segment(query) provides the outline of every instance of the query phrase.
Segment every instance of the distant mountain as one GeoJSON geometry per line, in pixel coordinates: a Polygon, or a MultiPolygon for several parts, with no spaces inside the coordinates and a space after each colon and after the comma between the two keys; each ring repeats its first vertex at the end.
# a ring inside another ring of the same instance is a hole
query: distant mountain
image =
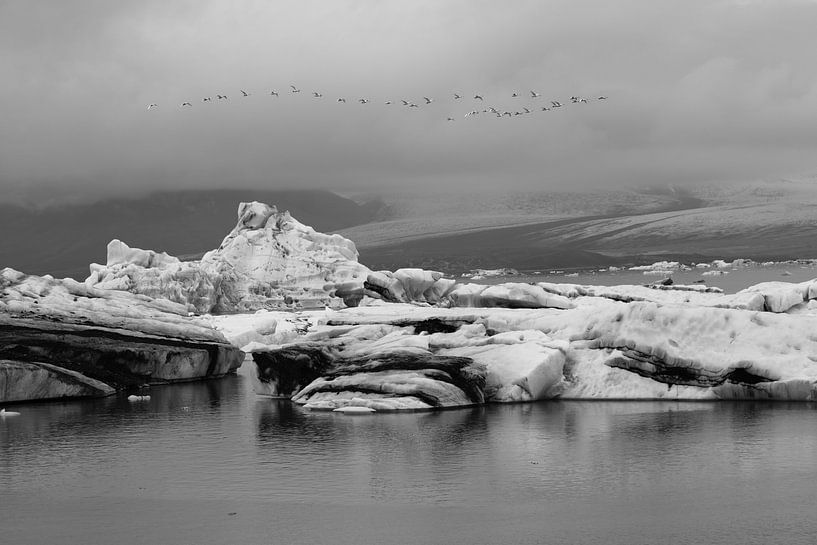
{"type": "Polygon", "coordinates": [[[36,210],[15,205],[0,204],[0,268],[11,267],[32,274],[51,274],[55,276],[83,279],[88,275],[88,263],[106,261],[106,244],[115,237],[131,246],[167,252],[180,257],[200,254],[217,247],[237,221],[236,215],[239,202],[255,200],[275,205],[282,210],[289,210],[296,219],[323,232],[333,232],[342,228],[366,223],[377,217],[383,205],[377,201],[362,205],[329,191],[315,190],[199,190],[189,191],[158,192],[142,198],[105,200],[91,204],[58,206],[36,210]]]}

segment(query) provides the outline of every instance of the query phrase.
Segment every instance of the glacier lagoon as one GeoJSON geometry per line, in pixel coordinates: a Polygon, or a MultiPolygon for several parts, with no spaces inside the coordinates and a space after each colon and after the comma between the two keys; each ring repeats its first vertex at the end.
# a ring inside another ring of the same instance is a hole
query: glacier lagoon
{"type": "Polygon", "coordinates": [[[813,508],[817,501],[813,477],[817,470],[817,422],[814,403],[760,402],[547,401],[428,412],[354,415],[310,411],[286,401],[256,397],[244,365],[238,375],[219,380],[152,388],[150,401],[128,402],[125,396],[16,406],[21,415],[0,420],[0,526],[5,543],[191,543],[202,544],[429,543],[811,543],[817,529],[813,508]]]}

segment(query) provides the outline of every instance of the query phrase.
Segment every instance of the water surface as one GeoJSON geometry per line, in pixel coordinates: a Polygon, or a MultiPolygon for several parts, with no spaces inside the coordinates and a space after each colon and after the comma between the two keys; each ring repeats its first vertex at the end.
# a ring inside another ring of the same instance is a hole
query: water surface
{"type": "Polygon", "coordinates": [[[154,388],[150,402],[132,404],[122,398],[15,406],[22,416],[0,420],[0,525],[4,543],[298,544],[587,543],[811,543],[817,532],[814,507],[817,503],[817,414],[813,403],[548,402],[490,406],[441,412],[355,416],[306,411],[287,402],[255,397],[245,375],[215,381],[154,388]]]}

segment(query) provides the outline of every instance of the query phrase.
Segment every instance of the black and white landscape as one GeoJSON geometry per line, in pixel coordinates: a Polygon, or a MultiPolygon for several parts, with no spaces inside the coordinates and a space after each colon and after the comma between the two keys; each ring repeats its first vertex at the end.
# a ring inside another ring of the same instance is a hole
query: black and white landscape
{"type": "Polygon", "coordinates": [[[814,64],[814,1],[590,2],[256,2],[11,2],[0,3],[0,111],[0,488],[0,543],[809,543],[814,533],[817,372],[817,162],[817,68],[814,64]]]}

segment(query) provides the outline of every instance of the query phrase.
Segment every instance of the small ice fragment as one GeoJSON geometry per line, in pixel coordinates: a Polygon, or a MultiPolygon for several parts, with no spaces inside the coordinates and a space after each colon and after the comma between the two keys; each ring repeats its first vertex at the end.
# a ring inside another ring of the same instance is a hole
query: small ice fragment
{"type": "Polygon", "coordinates": [[[369,407],[357,406],[346,406],[333,409],[333,412],[338,412],[346,414],[367,414],[376,412],[375,410],[369,407]]]}

